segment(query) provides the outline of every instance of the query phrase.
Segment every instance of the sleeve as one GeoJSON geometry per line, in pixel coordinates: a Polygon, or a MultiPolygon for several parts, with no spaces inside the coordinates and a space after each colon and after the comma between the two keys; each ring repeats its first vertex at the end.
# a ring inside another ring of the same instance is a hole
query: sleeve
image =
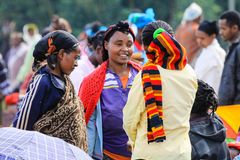
{"type": "Polygon", "coordinates": [[[93,154],[95,145],[95,140],[97,135],[96,134],[97,130],[96,126],[96,122],[97,110],[95,110],[91,117],[90,118],[90,119],[87,125],[87,131],[88,135],[87,133],[88,141],[88,153],[92,158],[93,154]]]}
{"type": "Polygon", "coordinates": [[[141,72],[139,72],[135,78],[133,82],[132,86],[129,93],[127,102],[123,110],[123,127],[131,142],[135,143],[137,131],[137,127],[139,122],[140,122],[141,115],[145,110],[145,105],[143,92],[141,76],[141,72]]]}
{"type": "Polygon", "coordinates": [[[227,63],[224,64],[224,68],[220,86],[219,91],[219,105],[226,105],[235,104],[236,102],[239,103],[240,99],[239,90],[240,92],[240,49],[236,49],[233,53],[230,54],[235,55],[234,57],[229,57],[232,59],[229,59],[227,63]]]}
{"type": "Polygon", "coordinates": [[[33,130],[33,126],[35,123],[39,118],[42,115],[44,107],[44,101],[46,100],[45,95],[49,92],[49,88],[47,76],[43,75],[36,75],[33,80],[28,87],[28,89],[26,94],[22,102],[21,103],[20,108],[13,122],[13,127],[14,127],[25,130],[33,130]]]}

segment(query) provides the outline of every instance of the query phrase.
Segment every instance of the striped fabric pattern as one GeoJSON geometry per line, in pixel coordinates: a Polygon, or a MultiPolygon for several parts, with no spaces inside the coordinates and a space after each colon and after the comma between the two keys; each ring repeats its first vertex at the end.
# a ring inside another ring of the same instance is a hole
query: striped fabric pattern
{"type": "Polygon", "coordinates": [[[163,115],[164,117],[162,106],[162,81],[160,73],[156,65],[158,65],[165,69],[174,70],[182,70],[185,66],[187,62],[185,48],[178,43],[174,38],[164,31],[157,36],[150,44],[148,48],[147,55],[149,61],[144,65],[142,72],[142,81],[145,103],[147,110],[147,117],[148,129],[147,127],[148,133],[147,135],[148,139],[148,143],[154,142],[163,142],[166,138],[163,125],[163,115]]]}
{"type": "Polygon", "coordinates": [[[29,87],[30,87],[30,92],[28,92],[22,103],[23,103],[23,108],[20,108],[24,111],[20,112],[19,118],[19,122],[18,120],[16,127],[17,128],[25,130],[27,129],[28,119],[29,121],[29,116],[31,108],[26,106],[32,106],[33,98],[36,96],[38,87],[42,77],[44,76],[40,74],[38,74],[34,79],[33,83],[31,83],[29,87]]]}
{"type": "MultiPolygon", "coordinates": [[[[121,88],[120,87],[116,79],[112,73],[106,73],[105,81],[103,89],[117,88],[121,88]]],[[[128,88],[131,88],[132,84],[130,84],[126,87],[128,88]]],[[[130,71],[129,74],[128,78],[130,78],[132,75],[130,71]]]]}

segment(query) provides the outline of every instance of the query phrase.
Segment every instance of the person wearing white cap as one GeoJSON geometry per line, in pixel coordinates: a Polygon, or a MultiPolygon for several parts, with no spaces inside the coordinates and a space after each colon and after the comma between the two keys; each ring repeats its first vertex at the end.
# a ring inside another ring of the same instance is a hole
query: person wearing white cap
{"type": "Polygon", "coordinates": [[[202,9],[199,5],[194,2],[192,3],[191,4],[189,7],[188,6],[184,13],[183,17],[182,21],[183,19],[183,23],[185,21],[192,21],[194,20],[202,15],[202,9]]]}
{"type": "Polygon", "coordinates": [[[187,52],[188,63],[193,67],[194,67],[196,60],[200,52],[200,48],[197,43],[195,34],[198,28],[203,16],[202,9],[197,3],[193,2],[194,3],[191,3],[189,7],[187,7],[185,11],[182,19],[182,23],[178,26],[175,35],[176,39],[186,48],[187,52]]]}

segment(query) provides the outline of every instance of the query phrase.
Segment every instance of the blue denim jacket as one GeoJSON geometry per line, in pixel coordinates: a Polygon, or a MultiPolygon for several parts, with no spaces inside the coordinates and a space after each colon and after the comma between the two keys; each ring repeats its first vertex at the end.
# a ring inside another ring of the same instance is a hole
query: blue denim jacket
{"type": "Polygon", "coordinates": [[[103,158],[103,140],[102,123],[102,117],[100,101],[97,104],[96,108],[94,112],[90,118],[90,119],[87,126],[88,144],[88,153],[91,157],[95,159],[100,160],[103,158]]]}

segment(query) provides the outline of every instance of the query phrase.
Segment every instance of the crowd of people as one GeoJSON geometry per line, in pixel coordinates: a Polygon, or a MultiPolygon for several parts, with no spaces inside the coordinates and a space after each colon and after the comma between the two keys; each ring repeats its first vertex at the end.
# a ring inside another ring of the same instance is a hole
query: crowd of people
{"type": "MultiPolygon", "coordinates": [[[[81,34],[77,37],[71,34],[72,30],[70,23],[63,17],[53,16],[50,24],[40,34],[36,25],[31,23],[24,26],[23,33],[14,31],[9,32],[9,51],[0,55],[0,90],[1,110],[6,109],[6,106],[13,105],[17,111],[10,115],[10,122],[2,121],[0,131],[0,159],[85,159],[108,160],[167,160],[198,160],[202,159],[215,160],[240,160],[240,132],[231,143],[227,142],[227,130],[221,118],[217,115],[216,111],[219,106],[240,105],[240,14],[236,11],[225,11],[214,21],[204,19],[202,8],[197,3],[192,3],[185,11],[181,23],[175,31],[168,23],[155,17],[153,9],[149,8],[143,13],[131,13],[126,21],[119,21],[107,27],[97,21],[87,24],[81,34]],[[219,42],[219,34],[224,41],[229,42],[229,48],[225,51],[219,42]]],[[[3,113],[0,119],[4,119],[3,113]]]]}

